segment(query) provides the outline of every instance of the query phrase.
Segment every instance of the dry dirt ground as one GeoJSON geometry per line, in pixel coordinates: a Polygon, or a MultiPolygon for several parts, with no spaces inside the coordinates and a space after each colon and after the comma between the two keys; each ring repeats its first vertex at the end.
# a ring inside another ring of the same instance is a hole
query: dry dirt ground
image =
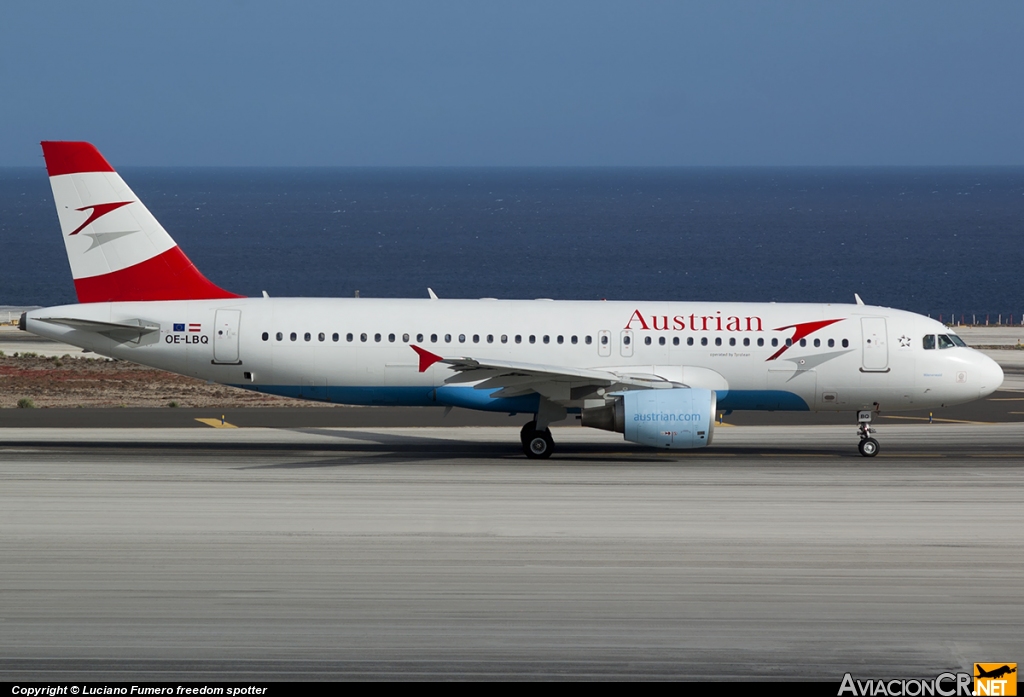
{"type": "Polygon", "coordinates": [[[311,402],[282,398],[214,384],[197,379],[180,376],[128,362],[103,359],[65,356],[58,358],[0,356],[0,408],[17,407],[20,400],[29,399],[34,407],[170,407],[172,403],[181,407],[291,407],[329,406],[311,402]]]}

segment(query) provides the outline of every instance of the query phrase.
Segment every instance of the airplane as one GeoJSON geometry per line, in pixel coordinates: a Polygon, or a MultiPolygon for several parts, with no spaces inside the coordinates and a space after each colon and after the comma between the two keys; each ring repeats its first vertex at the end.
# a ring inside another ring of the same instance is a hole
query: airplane
{"type": "Polygon", "coordinates": [[[932,319],[906,311],[866,305],[855,295],[856,304],[440,299],[432,291],[423,299],[303,298],[245,297],[223,289],[204,277],[93,144],[50,140],[41,144],[79,303],[29,311],[20,318],[21,329],[103,355],[261,393],[350,405],[438,406],[535,415],[519,434],[528,458],[548,458],[555,449],[549,426],[575,414],[584,426],[622,433],[625,440],[657,448],[690,449],[712,444],[716,413],[737,410],[838,411],[856,413],[860,454],[873,458],[881,449],[870,423],[875,412],[938,408],[986,397],[1001,385],[1004,373],[993,360],[966,345],[951,329],[932,319]]]}
{"type": "Polygon", "coordinates": [[[981,668],[979,664],[975,664],[977,674],[973,677],[980,678],[992,678],[997,679],[1016,672],[1016,667],[1011,668],[1010,666],[1005,664],[998,668],[988,671],[981,668]]]}

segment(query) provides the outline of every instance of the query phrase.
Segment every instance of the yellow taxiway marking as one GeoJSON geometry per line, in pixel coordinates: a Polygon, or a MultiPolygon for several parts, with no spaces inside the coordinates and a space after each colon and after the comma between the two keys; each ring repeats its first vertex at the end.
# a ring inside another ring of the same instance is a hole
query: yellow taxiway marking
{"type": "Polygon", "coordinates": [[[195,420],[206,425],[216,428],[239,428],[234,425],[215,418],[196,418],[195,420]]]}
{"type": "MultiPolygon", "coordinates": [[[[986,422],[940,418],[935,418],[931,419],[935,422],[956,423],[979,425],[994,425],[994,422],[986,422]]],[[[910,420],[929,421],[929,417],[902,416],[884,415],[881,418],[910,420]]]]}
{"type": "Polygon", "coordinates": [[[1010,411],[1009,414],[1013,414],[1018,415],[1024,414],[1024,412],[1014,411],[1010,411]]]}

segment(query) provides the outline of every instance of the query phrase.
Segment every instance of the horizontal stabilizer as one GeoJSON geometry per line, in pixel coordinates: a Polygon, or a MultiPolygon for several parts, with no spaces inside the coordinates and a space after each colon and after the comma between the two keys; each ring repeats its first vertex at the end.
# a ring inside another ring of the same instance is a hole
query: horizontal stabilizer
{"type": "Polygon", "coordinates": [[[160,325],[143,320],[129,320],[119,323],[106,322],[74,318],[38,318],[39,321],[66,326],[73,329],[100,334],[108,337],[120,343],[140,343],[144,336],[160,331],[160,325]]]}

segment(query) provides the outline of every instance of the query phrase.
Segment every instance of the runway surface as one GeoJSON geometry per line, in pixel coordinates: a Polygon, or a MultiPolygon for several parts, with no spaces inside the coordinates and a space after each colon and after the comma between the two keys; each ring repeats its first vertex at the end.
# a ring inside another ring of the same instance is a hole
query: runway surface
{"type": "Polygon", "coordinates": [[[686,452],[653,451],[625,444],[619,435],[572,428],[554,429],[558,449],[554,459],[540,463],[522,458],[515,428],[335,428],[0,429],[0,680],[219,680],[379,678],[784,678],[838,681],[847,670],[859,677],[930,676],[979,661],[1015,661],[1024,654],[1020,630],[1024,616],[1024,424],[880,424],[881,455],[871,460],[856,455],[854,426],[717,428],[712,448],[686,452]]]}

